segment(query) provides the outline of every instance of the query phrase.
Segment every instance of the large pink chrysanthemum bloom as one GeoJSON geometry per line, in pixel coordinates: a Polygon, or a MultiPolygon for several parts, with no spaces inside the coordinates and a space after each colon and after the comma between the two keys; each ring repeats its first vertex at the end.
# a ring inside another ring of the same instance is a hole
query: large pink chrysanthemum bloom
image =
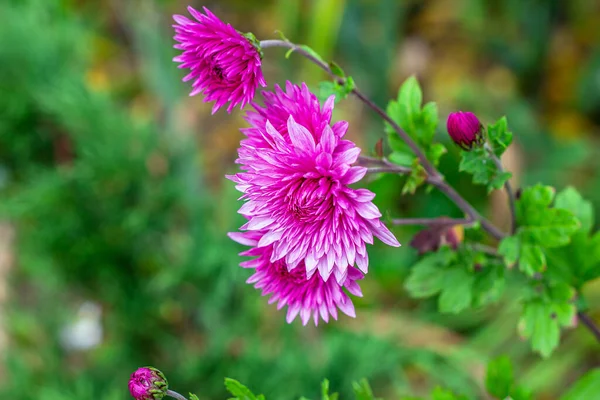
{"type": "Polygon", "coordinates": [[[178,43],[174,47],[184,52],[172,60],[181,63],[178,68],[190,68],[190,73],[184,77],[183,81],[193,80],[190,96],[203,93],[205,102],[215,101],[212,111],[213,114],[230,101],[227,111],[231,112],[236,105],[241,104],[241,109],[252,100],[259,85],[265,87],[266,83],[261,70],[261,54],[258,43],[252,34],[242,34],[220,20],[204,6],[205,15],[188,6],[188,11],[197,20],[193,21],[181,15],[172,16],[177,24],[173,25],[176,33],[174,38],[178,43]]]}
{"type": "MultiPolygon", "coordinates": [[[[394,246],[400,245],[394,236],[379,219],[382,215],[372,201],[375,195],[366,189],[353,189],[347,186],[357,182],[366,174],[366,168],[351,165],[357,161],[360,149],[350,141],[341,139],[347,129],[347,123],[336,123],[336,133],[327,123],[307,124],[313,131],[297,122],[294,117],[295,108],[307,104],[289,104],[292,111],[288,113],[285,129],[276,130],[268,113],[265,125],[257,125],[263,121],[256,117],[257,124],[245,132],[249,139],[242,140],[238,161],[244,171],[228,178],[237,183],[236,188],[245,194],[241,197],[247,201],[238,211],[249,220],[241,229],[252,231],[266,231],[258,243],[258,248],[273,244],[272,262],[283,259],[291,270],[303,263],[309,278],[317,269],[325,282],[334,273],[339,284],[345,281],[348,267],[355,265],[366,274],[368,270],[368,258],[365,243],[373,244],[373,234],[387,244],[394,246]]],[[[331,98],[326,107],[334,107],[331,98]]]]}
{"type": "Polygon", "coordinates": [[[269,304],[277,303],[277,310],[287,306],[287,315],[286,320],[289,324],[299,315],[303,325],[307,324],[311,317],[317,326],[320,318],[327,323],[330,316],[337,320],[338,314],[338,309],[350,317],[355,317],[355,310],[352,301],[344,289],[356,296],[362,297],[361,289],[356,281],[363,278],[363,274],[354,267],[349,267],[344,282],[338,283],[334,278],[323,281],[319,275],[315,274],[308,279],[301,262],[298,269],[289,270],[283,259],[271,261],[273,246],[256,247],[263,233],[259,232],[230,233],[230,237],[240,243],[252,247],[252,248],[240,254],[256,258],[241,263],[241,267],[255,269],[254,273],[246,282],[261,290],[264,297],[270,295],[269,304]]]}

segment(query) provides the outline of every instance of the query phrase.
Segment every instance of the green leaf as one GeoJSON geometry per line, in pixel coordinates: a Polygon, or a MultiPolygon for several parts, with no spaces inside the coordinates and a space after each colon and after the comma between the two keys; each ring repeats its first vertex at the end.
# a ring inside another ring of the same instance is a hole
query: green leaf
{"type": "Polygon", "coordinates": [[[228,391],[234,396],[234,399],[243,400],[259,400],[264,397],[262,395],[257,398],[252,392],[252,391],[242,384],[236,380],[229,378],[225,378],[225,386],[228,391]]]}
{"type": "Polygon", "coordinates": [[[479,307],[499,300],[505,288],[505,268],[504,264],[496,263],[487,263],[480,267],[481,269],[473,274],[475,279],[472,289],[473,295],[472,307],[479,307]]]}
{"type": "Polygon", "coordinates": [[[318,97],[321,102],[326,101],[331,95],[335,95],[335,101],[336,103],[345,98],[350,94],[355,87],[353,79],[349,76],[342,85],[336,81],[324,81],[319,83],[318,88],[318,97]]]}
{"type": "Polygon", "coordinates": [[[189,400],[199,400],[199,398],[197,397],[198,396],[192,393],[189,393],[189,400]]]}
{"type": "Polygon", "coordinates": [[[559,342],[560,335],[560,331],[558,323],[553,315],[553,311],[552,305],[538,300],[534,300],[525,304],[523,313],[521,317],[520,324],[523,336],[530,339],[532,348],[540,353],[544,358],[548,357],[557,346],[559,342]]]}
{"type": "Polygon", "coordinates": [[[427,178],[427,174],[424,168],[420,165],[419,161],[416,157],[413,161],[411,174],[408,176],[406,181],[402,190],[402,194],[408,194],[406,193],[414,194],[417,188],[425,182],[427,178]]]}
{"type": "Polygon", "coordinates": [[[469,307],[471,303],[473,295],[473,289],[474,277],[469,273],[461,265],[445,271],[443,281],[442,290],[438,300],[438,306],[441,313],[458,313],[469,307]]]}
{"type": "Polygon", "coordinates": [[[535,244],[548,248],[563,246],[569,242],[570,238],[579,228],[580,224],[576,217],[569,211],[564,209],[550,208],[555,193],[552,187],[537,184],[524,190],[516,205],[517,217],[517,221],[520,227],[518,231],[518,235],[524,243],[535,244]]]}
{"type": "Polygon", "coordinates": [[[505,261],[508,265],[510,267],[514,266],[518,262],[519,258],[520,248],[520,241],[518,237],[514,236],[508,236],[501,241],[498,248],[498,253],[504,257],[505,261]]]}
{"type": "Polygon", "coordinates": [[[485,384],[486,384],[486,388],[489,393],[497,398],[503,399],[511,394],[511,388],[513,384],[513,369],[510,360],[507,356],[501,356],[491,361],[488,365],[485,384]]]}
{"type": "Polygon", "coordinates": [[[432,296],[440,292],[443,283],[442,279],[443,275],[443,268],[453,261],[455,253],[441,249],[440,251],[426,255],[419,262],[414,265],[406,282],[405,287],[412,297],[417,298],[423,298],[432,296]]]}
{"type": "Polygon", "coordinates": [[[575,383],[565,394],[560,397],[560,400],[589,400],[597,398],[600,391],[600,368],[596,368],[586,374],[575,383]]]}
{"type": "Polygon", "coordinates": [[[502,188],[506,182],[513,175],[509,172],[500,171],[491,159],[484,148],[473,148],[471,151],[461,151],[461,161],[459,165],[459,170],[473,175],[473,182],[476,184],[487,185],[488,191],[489,193],[493,190],[502,188]]]}
{"type": "Polygon", "coordinates": [[[338,393],[329,394],[329,382],[326,378],[322,383],[321,387],[322,399],[323,400],[337,400],[338,398],[338,393]]]}
{"type": "Polygon", "coordinates": [[[501,117],[496,123],[492,125],[488,125],[487,133],[488,135],[488,140],[491,146],[494,153],[499,158],[509,146],[511,144],[513,136],[512,132],[508,131],[507,122],[506,117],[501,117]]]}
{"type": "Polygon", "coordinates": [[[366,379],[363,379],[358,382],[353,382],[352,384],[353,390],[355,394],[356,400],[382,400],[375,397],[369,384],[366,379]]]}
{"type": "Polygon", "coordinates": [[[433,391],[431,395],[432,400],[465,400],[469,399],[465,396],[459,395],[455,395],[451,390],[447,390],[440,387],[436,387],[433,391]]]}
{"type": "Polygon", "coordinates": [[[575,188],[571,187],[568,187],[556,195],[555,208],[564,209],[571,212],[580,221],[581,227],[581,231],[589,233],[594,223],[594,211],[591,202],[585,200],[575,188]]]}
{"type": "Polygon", "coordinates": [[[416,132],[416,122],[421,114],[422,93],[417,79],[413,76],[411,76],[403,83],[399,91],[397,102],[399,106],[397,116],[398,114],[398,121],[397,121],[401,128],[408,132],[416,132]]]}
{"type": "Polygon", "coordinates": [[[519,269],[529,276],[533,276],[539,272],[543,272],[546,268],[546,258],[544,253],[541,247],[536,245],[522,244],[521,249],[519,260],[519,269]]]}
{"type": "Polygon", "coordinates": [[[439,161],[442,155],[443,155],[448,152],[446,148],[443,144],[439,143],[433,143],[426,151],[426,155],[429,160],[436,166],[439,164],[439,161]]]}
{"type": "MultiPolygon", "coordinates": [[[[461,161],[459,165],[459,170],[473,175],[473,182],[477,184],[487,185],[488,192],[502,188],[512,175],[510,172],[502,171],[494,162],[484,147],[476,147],[468,151],[461,151],[461,161]]],[[[492,151],[499,158],[512,141],[512,133],[507,130],[507,122],[504,116],[493,125],[489,125],[487,130],[488,138],[492,151]]]]}
{"type": "Polygon", "coordinates": [[[323,64],[327,65],[328,63],[324,61],[322,57],[315,51],[310,47],[306,45],[300,45],[297,47],[299,47],[309,54],[311,56],[319,61],[323,64]]]}
{"type": "Polygon", "coordinates": [[[405,166],[411,166],[413,163],[415,159],[414,155],[404,152],[392,152],[388,158],[389,160],[390,161],[398,165],[405,166]]]}
{"type": "Polygon", "coordinates": [[[329,67],[334,75],[335,75],[341,78],[345,78],[346,77],[345,73],[341,67],[336,63],[334,61],[330,61],[329,63],[329,67]]]}

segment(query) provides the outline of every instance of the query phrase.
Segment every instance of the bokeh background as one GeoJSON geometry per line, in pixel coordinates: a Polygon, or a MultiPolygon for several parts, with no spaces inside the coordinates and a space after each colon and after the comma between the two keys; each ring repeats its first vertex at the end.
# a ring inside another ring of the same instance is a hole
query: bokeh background
{"type": "MultiPolygon", "coordinates": [[[[485,362],[491,357],[507,353],[515,363],[519,382],[535,390],[538,399],[554,399],[589,368],[600,364],[599,346],[582,326],[567,332],[554,356],[542,361],[516,333],[519,308],[511,291],[499,305],[454,316],[437,314],[434,300],[411,301],[402,284],[417,256],[407,245],[395,250],[377,244],[370,249],[371,270],[363,284],[364,298],[356,300],[358,317],[317,327],[285,324],[284,316],[244,282],[251,273],[238,267],[240,247],[225,236],[240,225],[238,194],[223,174],[235,171],[235,152],[241,138],[242,112],[210,114],[211,106],[187,95],[189,88],[173,61],[171,14],[185,12],[185,0],[4,0],[0,1],[0,357],[0,396],[15,399],[129,399],[126,384],[130,373],[141,365],[154,365],[165,372],[173,388],[181,392],[195,391],[202,399],[222,399],[226,396],[222,383],[225,376],[236,378],[271,399],[318,398],[320,380],[328,377],[334,389],[351,399],[351,381],[368,377],[377,396],[423,395],[439,384],[474,398],[485,398],[482,389],[485,362]]],[[[444,117],[456,109],[475,111],[486,123],[506,114],[516,141],[503,159],[517,186],[543,182],[560,188],[573,184],[600,209],[600,2],[584,0],[405,0],[273,0],[189,1],[196,9],[204,5],[242,31],[252,31],[261,39],[274,38],[277,28],[293,41],[308,44],[328,59],[335,59],[378,104],[384,107],[404,79],[415,73],[424,87],[425,99],[438,101],[442,115],[437,135],[445,141],[444,117]]],[[[454,206],[436,192],[400,197],[401,179],[393,176],[364,183],[378,194],[375,202],[389,217],[461,216],[454,206]]],[[[490,196],[457,171],[458,152],[452,147],[440,166],[450,182],[481,210],[502,227],[509,221],[502,192],[490,196]]],[[[315,88],[325,75],[296,54],[285,60],[283,48],[265,50],[264,68],[268,84],[303,81],[315,88]]],[[[354,98],[339,102],[334,118],[349,120],[351,137],[369,153],[383,133],[382,122],[354,98]]],[[[590,286],[591,318],[600,319],[600,285],[590,286]]],[[[417,228],[402,227],[394,231],[406,245],[417,228]]]]}

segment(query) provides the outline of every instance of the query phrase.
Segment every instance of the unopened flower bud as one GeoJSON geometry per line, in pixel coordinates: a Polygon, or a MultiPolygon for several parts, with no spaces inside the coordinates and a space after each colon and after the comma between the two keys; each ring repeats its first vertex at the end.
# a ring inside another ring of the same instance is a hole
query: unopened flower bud
{"type": "Polygon", "coordinates": [[[143,367],[137,369],[131,376],[128,385],[131,395],[137,400],[160,400],[166,395],[168,388],[168,383],[163,373],[157,369],[152,367],[143,367]]]}
{"type": "Polygon", "coordinates": [[[477,146],[481,146],[485,142],[484,131],[484,127],[474,113],[458,111],[460,112],[451,113],[447,120],[447,129],[450,136],[454,142],[463,149],[468,151],[477,146]]]}

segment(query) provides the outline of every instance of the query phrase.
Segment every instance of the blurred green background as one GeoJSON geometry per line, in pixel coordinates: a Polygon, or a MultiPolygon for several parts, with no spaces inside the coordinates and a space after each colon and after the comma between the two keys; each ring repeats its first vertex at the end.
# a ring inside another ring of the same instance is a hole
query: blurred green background
{"type": "MultiPolygon", "coordinates": [[[[0,5],[0,357],[0,396],[15,399],[126,399],[128,375],[141,365],[155,365],[167,375],[173,390],[197,392],[201,399],[224,399],[223,376],[234,377],[271,399],[318,398],[320,380],[329,378],[332,388],[347,397],[353,380],[368,377],[377,396],[423,395],[439,384],[474,398],[484,398],[482,387],[485,363],[490,357],[507,353],[515,362],[518,380],[538,393],[538,399],[554,399],[589,368],[600,364],[599,346],[582,326],[564,334],[560,349],[543,362],[517,334],[518,307],[510,293],[500,305],[455,316],[437,314],[434,300],[411,301],[402,286],[417,253],[407,245],[416,228],[403,227],[394,231],[406,246],[394,250],[377,244],[370,249],[371,269],[362,286],[366,297],[357,300],[357,320],[346,318],[317,328],[285,323],[285,312],[279,312],[244,282],[251,273],[238,267],[240,247],[225,236],[240,225],[238,194],[223,174],[235,171],[235,152],[241,138],[242,112],[210,114],[210,106],[187,96],[190,86],[179,81],[184,74],[173,62],[171,14],[186,14],[184,0],[1,0],[0,5]]],[[[600,208],[600,27],[600,3],[586,0],[432,0],[428,1],[372,0],[223,0],[189,3],[197,9],[204,5],[242,31],[252,31],[261,39],[274,38],[278,28],[292,41],[309,44],[327,59],[335,59],[379,105],[384,106],[405,78],[415,73],[423,85],[426,99],[439,101],[442,118],[437,134],[445,140],[445,115],[456,109],[475,111],[485,123],[506,115],[516,140],[503,161],[515,174],[515,186],[542,182],[560,187],[575,185],[600,208]]],[[[379,194],[375,201],[389,217],[461,215],[444,197],[435,192],[401,197],[398,176],[365,183],[379,194]]],[[[442,172],[466,197],[500,226],[507,226],[507,211],[502,192],[490,196],[457,171],[458,154],[454,147],[442,160],[442,172]]],[[[282,49],[265,50],[264,71],[269,84],[306,80],[314,89],[324,75],[297,54],[286,60],[282,49]]],[[[383,134],[381,121],[353,98],[339,103],[334,118],[350,121],[350,134],[368,153],[383,134]]],[[[600,319],[600,284],[589,289],[592,318],[600,319]]]]}

